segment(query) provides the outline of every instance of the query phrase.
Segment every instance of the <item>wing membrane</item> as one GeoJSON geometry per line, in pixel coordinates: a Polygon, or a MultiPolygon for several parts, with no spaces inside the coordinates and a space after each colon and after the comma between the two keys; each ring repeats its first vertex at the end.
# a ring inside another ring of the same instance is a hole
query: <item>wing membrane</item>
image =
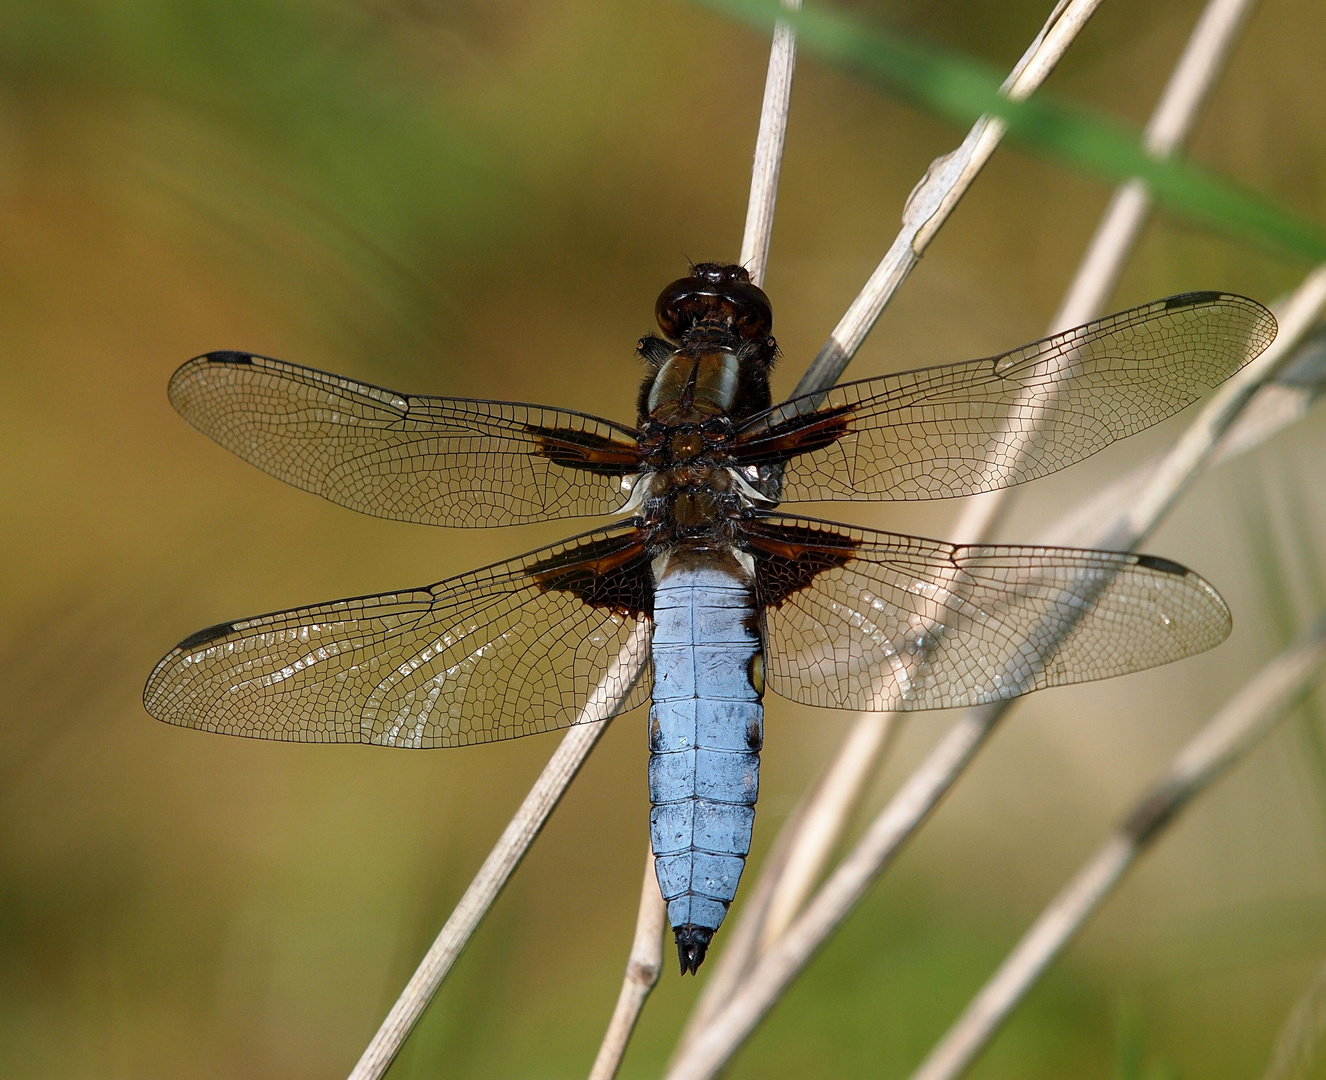
{"type": "Polygon", "coordinates": [[[281,361],[244,353],[213,353],[190,360],[173,375],[168,391],[172,404],[193,425],[232,452],[281,480],[363,513],[396,520],[448,526],[493,526],[548,519],[611,514],[626,504],[639,457],[634,431],[588,415],[525,404],[405,395],[281,361]]]}
{"type": "Polygon", "coordinates": [[[1000,356],[843,384],[820,395],[795,398],[746,423],[733,441],[732,456],[742,463],[766,466],[771,493],[786,501],[831,500],[919,500],[962,496],[1014,485],[1064,468],[1181,410],[1262,352],[1274,338],[1277,326],[1271,313],[1251,300],[1229,294],[1193,293],[1154,302],[1079,327],[1000,356]]]}
{"type": "Polygon", "coordinates": [[[453,746],[495,741],[555,729],[632,708],[646,700],[652,688],[648,654],[652,585],[638,530],[625,527],[593,533],[428,587],[332,602],[211,627],[186,639],[158,663],[143,693],[150,714],[172,724],[237,735],[295,742],[358,742],[407,747],[453,746]],[[608,710],[603,703],[625,699],[618,710],[608,710]]]}
{"type": "Polygon", "coordinates": [[[756,562],[757,587],[767,603],[768,686],[784,696],[807,704],[872,711],[962,707],[1008,698],[1036,689],[1106,678],[1166,663],[1209,649],[1226,638],[1232,625],[1226,606],[1210,584],[1180,565],[1151,556],[1075,549],[1021,546],[964,546],[811,520],[772,515],[748,522],[743,533],[756,562]]]}

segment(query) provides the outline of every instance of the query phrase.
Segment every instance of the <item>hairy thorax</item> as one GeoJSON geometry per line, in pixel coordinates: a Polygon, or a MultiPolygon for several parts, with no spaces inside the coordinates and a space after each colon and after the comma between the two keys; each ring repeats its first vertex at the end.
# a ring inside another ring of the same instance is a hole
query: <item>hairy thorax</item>
{"type": "Polygon", "coordinates": [[[640,390],[639,421],[646,472],[640,507],[654,546],[718,547],[732,544],[736,522],[758,494],[733,466],[729,446],[740,421],[770,407],[769,372],[777,347],[769,332],[772,319],[767,300],[741,267],[698,264],[690,277],[674,282],[661,294],[656,312],[663,337],[647,336],[639,341],[638,352],[651,370],[640,390]]]}
{"type": "Polygon", "coordinates": [[[642,509],[647,523],[654,528],[655,543],[682,542],[692,545],[725,545],[730,541],[731,523],[749,503],[731,463],[727,447],[734,427],[731,411],[741,384],[739,360],[733,352],[717,351],[697,356],[676,353],[663,365],[648,394],[649,415],[643,426],[642,441],[651,471],[642,509]]]}

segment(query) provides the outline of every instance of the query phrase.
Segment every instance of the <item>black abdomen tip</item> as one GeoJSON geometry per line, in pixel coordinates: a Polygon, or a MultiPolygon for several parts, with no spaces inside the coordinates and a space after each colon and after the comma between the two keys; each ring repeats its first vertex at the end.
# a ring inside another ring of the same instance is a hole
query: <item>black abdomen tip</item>
{"type": "Polygon", "coordinates": [[[703,961],[714,930],[687,924],[674,929],[680,965],[681,974],[691,973],[695,974],[703,961]]]}

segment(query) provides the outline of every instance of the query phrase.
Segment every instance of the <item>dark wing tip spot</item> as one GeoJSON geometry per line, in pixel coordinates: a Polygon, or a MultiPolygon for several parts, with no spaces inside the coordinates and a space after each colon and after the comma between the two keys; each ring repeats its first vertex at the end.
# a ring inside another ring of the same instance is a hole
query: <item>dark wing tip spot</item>
{"type": "Polygon", "coordinates": [[[1187,568],[1173,561],[1157,556],[1143,554],[1136,556],[1137,564],[1145,568],[1178,576],[1186,576],[1189,572],[1187,568]]]}
{"type": "Polygon", "coordinates": [[[1217,291],[1193,291],[1169,297],[1165,301],[1165,310],[1172,310],[1210,302],[1220,298],[1222,294],[1217,291]]]}
{"type": "Polygon", "coordinates": [[[230,350],[219,350],[205,354],[205,358],[208,362],[222,364],[252,364],[254,355],[243,352],[230,350]]]}
{"type": "Polygon", "coordinates": [[[235,626],[234,622],[224,622],[200,630],[190,635],[180,642],[176,649],[190,651],[227,635],[233,631],[235,626]]]}

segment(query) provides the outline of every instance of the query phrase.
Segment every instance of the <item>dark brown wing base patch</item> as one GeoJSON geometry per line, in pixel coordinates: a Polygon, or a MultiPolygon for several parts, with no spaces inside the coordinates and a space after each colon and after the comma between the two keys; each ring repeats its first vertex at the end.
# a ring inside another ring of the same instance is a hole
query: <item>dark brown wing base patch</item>
{"type": "Polygon", "coordinates": [[[770,428],[739,437],[731,446],[731,456],[734,461],[750,465],[773,464],[787,461],[794,456],[819,450],[830,445],[849,433],[855,406],[849,404],[829,408],[785,421],[770,428]]]}
{"type": "Polygon", "coordinates": [[[530,426],[526,430],[537,439],[535,453],[559,465],[583,470],[602,475],[630,475],[641,470],[641,452],[638,446],[627,445],[596,433],[568,428],[549,428],[530,426]]]}
{"type": "Polygon", "coordinates": [[[653,617],[653,580],[648,550],[643,535],[638,533],[587,542],[529,567],[527,572],[542,590],[568,592],[590,605],[626,617],[653,617]]]}
{"type": "Polygon", "coordinates": [[[831,530],[762,522],[758,518],[747,522],[741,531],[746,550],[754,559],[757,597],[761,606],[776,609],[795,593],[809,586],[817,575],[831,569],[842,567],[852,560],[861,543],[858,539],[831,530]]]}

